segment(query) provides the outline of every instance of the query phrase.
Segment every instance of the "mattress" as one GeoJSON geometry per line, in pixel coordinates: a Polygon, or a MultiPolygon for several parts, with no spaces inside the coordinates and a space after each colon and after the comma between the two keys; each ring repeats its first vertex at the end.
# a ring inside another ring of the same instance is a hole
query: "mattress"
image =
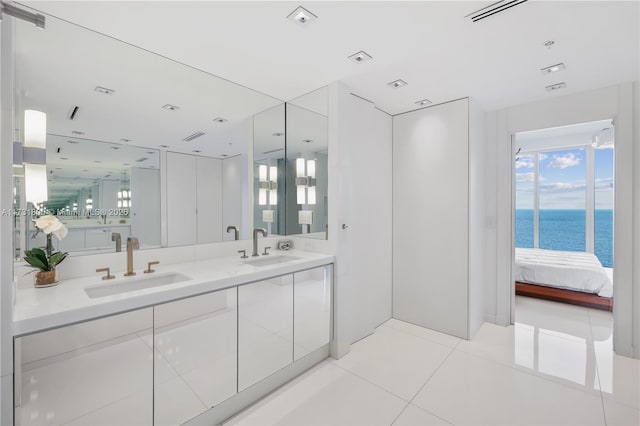
{"type": "Polygon", "coordinates": [[[593,253],[581,252],[572,252],[551,250],[516,248],[515,262],[516,266],[516,281],[558,288],[597,294],[604,297],[612,297],[612,282],[599,260],[593,253]]]}

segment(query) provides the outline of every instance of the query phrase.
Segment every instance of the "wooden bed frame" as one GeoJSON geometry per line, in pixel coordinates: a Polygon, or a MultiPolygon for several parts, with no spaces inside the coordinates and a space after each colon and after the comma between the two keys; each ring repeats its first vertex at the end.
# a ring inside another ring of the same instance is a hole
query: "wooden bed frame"
{"type": "Polygon", "coordinates": [[[515,291],[517,295],[565,303],[592,308],[608,311],[613,311],[613,302],[612,298],[603,297],[593,294],[544,286],[519,282],[515,281],[515,291]]]}

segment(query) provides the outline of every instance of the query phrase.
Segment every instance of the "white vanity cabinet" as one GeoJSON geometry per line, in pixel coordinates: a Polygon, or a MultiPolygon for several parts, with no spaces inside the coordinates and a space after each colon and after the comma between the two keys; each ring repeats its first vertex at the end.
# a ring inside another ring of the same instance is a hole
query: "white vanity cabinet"
{"type": "Polygon", "coordinates": [[[330,342],[332,337],[331,330],[332,323],[331,319],[332,293],[331,279],[332,273],[332,266],[325,266],[294,273],[294,361],[299,359],[330,342]]]}
{"type": "Polygon", "coordinates": [[[161,425],[180,424],[234,396],[237,392],[237,287],[154,306],[154,346],[158,360],[154,373],[154,422],[161,425]]]}
{"type": "MultiPolygon", "coordinates": [[[[153,398],[152,385],[154,372],[153,351],[150,341],[153,329],[153,309],[152,307],[15,338],[15,402],[14,421],[16,425],[68,424],[72,425],[123,424],[152,424],[153,414],[153,398]]],[[[169,370],[166,365],[163,370],[167,376],[169,370]]],[[[156,369],[161,368],[160,363],[156,363],[156,369]]]]}
{"type": "Polygon", "coordinates": [[[240,392],[292,363],[293,357],[293,275],[286,275],[245,285],[239,287],[238,344],[239,349],[238,360],[238,385],[240,392]]]}

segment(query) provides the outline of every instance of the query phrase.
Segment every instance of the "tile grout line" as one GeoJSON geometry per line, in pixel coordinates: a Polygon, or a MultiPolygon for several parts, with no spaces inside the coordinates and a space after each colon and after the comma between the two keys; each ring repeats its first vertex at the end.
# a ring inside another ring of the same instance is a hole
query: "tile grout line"
{"type": "MultiPolygon", "coordinates": [[[[387,321],[376,328],[376,330],[379,328],[384,327],[393,331],[401,333],[405,335],[417,338],[444,347],[448,349],[453,349],[459,344],[462,339],[458,338],[454,336],[444,334],[444,336],[457,340],[454,345],[450,346],[442,343],[433,339],[428,338],[399,329],[387,324],[387,321]]],[[[419,327],[420,327],[426,330],[435,331],[433,330],[410,323],[406,323],[419,327]]]]}
{"type": "Polygon", "coordinates": [[[591,318],[591,312],[587,311],[588,318],[590,331],[593,344],[596,372],[596,377],[598,384],[601,402],[604,422],[605,426],[608,425],[603,393],[602,390],[602,385],[600,380],[599,363],[598,365],[597,355],[595,352],[595,340],[593,332],[593,324],[591,318]]]}

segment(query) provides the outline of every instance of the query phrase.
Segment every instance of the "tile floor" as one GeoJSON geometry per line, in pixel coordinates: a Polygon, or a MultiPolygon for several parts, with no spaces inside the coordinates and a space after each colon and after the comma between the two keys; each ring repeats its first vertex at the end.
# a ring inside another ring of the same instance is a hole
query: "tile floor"
{"type": "Polygon", "coordinates": [[[374,334],[353,345],[350,354],[339,360],[327,360],[228,421],[227,425],[316,424],[355,425],[597,425],[640,425],[640,361],[614,355],[612,348],[612,315],[606,312],[520,297],[516,301],[516,324],[507,328],[485,323],[473,341],[465,341],[393,319],[381,325],[374,334]]]}

